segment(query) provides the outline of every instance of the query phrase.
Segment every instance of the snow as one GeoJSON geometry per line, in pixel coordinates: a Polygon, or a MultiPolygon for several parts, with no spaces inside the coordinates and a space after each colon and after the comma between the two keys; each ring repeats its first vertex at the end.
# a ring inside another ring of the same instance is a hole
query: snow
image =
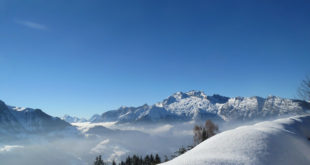
{"type": "Polygon", "coordinates": [[[9,106],[8,107],[9,109],[19,112],[33,112],[37,109],[23,107],[9,106]]]}
{"type": "Polygon", "coordinates": [[[274,96],[270,96],[266,98],[262,98],[257,96],[251,97],[235,97],[231,98],[218,95],[207,96],[203,91],[190,91],[185,93],[181,92],[178,92],[159,102],[153,105],[145,105],[138,107],[122,107],[117,110],[108,111],[100,115],[94,115],[90,121],[91,122],[102,122],[113,121],[122,123],[126,122],[131,123],[129,122],[150,121],[155,122],[176,120],[177,121],[204,120],[209,119],[221,121],[245,121],[270,118],[281,117],[288,115],[292,116],[295,115],[307,114],[310,109],[310,104],[302,101],[282,98],[274,96]]]}
{"type": "Polygon", "coordinates": [[[73,116],[73,117],[69,115],[63,115],[65,116],[61,117],[61,119],[69,123],[73,123],[84,122],[88,121],[84,118],[80,118],[73,116]]]}
{"type": "Polygon", "coordinates": [[[11,109],[18,111],[22,111],[26,109],[25,107],[14,107],[11,109]]]}
{"type": "Polygon", "coordinates": [[[219,165],[226,164],[259,165],[271,164],[276,165],[290,165],[295,164],[302,165],[306,165],[310,164],[310,141],[306,138],[310,137],[310,115],[306,116],[300,116],[275,120],[276,121],[269,121],[261,122],[255,125],[243,126],[218,134],[203,142],[191,150],[180,156],[172,160],[162,164],[163,165],[199,165],[206,164],[219,165]]]}

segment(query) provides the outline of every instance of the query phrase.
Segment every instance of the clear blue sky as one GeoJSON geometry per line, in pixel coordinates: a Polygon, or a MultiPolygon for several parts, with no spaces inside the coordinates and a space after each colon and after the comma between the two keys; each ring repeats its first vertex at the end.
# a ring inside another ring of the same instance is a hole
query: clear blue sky
{"type": "Polygon", "coordinates": [[[216,93],[228,96],[267,96],[271,94],[294,99],[299,82],[310,72],[310,1],[260,0],[209,0],[140,0],[26,0],[0,0],[0,99],[11,105],[39,108],[52,115],[61,116],[65,114],[88,117],[94,114],[117,108],[122,105],[135,106],[155,103],[178,91],[203,90],[209,95],[216,93]]]}

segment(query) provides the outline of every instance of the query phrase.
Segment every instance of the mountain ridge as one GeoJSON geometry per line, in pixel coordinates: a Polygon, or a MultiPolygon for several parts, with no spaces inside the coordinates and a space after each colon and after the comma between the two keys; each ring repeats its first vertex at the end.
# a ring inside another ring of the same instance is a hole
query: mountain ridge
{"type": "Polygon", "coordinates": [[[94,115],[89,122],[115,122],[119,123],[134,122],[149,122],[172,121],[178,121],[201,120],[210,119],[227,121],[240,120],[244,121],[265,118],[277,117],[285,115],[296,115],[309,113],[310,107],[310,103],[304,101],[292,99],[283,98],[275,96],[269,96],[265,98],[257,96],[247,97],[228,97],[215,94],[211,96],[206,95],[203,91],[195,91],[193,90],[188,92],[177,92],[162,101],[152,105],[145,104],[137,107],[129,107],[123,106],[115,110],[105,112],[100,115],[94,115]]]}
{"type": "Polygon", "coordinates": [[[70,124],[65,121],[64,121],[57,117],[53,117],[47,114],[41,110],[40,109],[24,108],[17,107],[11,106],[6,105],[3,101],[0,100],[0,134],[4,135],[17,134],[24,134],[22,133],[30,134],[34,134],[47,133],[55,131],[63,130],[69,127],[71,127],[71,124],[70,124]]]}

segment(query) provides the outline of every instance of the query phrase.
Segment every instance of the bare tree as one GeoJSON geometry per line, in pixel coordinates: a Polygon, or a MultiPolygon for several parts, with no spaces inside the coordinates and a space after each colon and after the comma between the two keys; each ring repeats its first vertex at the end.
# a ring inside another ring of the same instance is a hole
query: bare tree
{"type": "Polygon", "coordinates": [[[202,140],[202,127],[197,125],[195,125],[193,130],[194,134],[194,145],[198,145],[202,140]]]}
{"type": "Polygon", "coordinates": [[[298,89],[298,96],[302,99],[306,101],[310,101],[310,78],[308,77],[306,77],[306,79],[302,81],[300,87],[298,89]]]}
{"type": "Polygon", "coordinates": [[[206,135],[206,139],[211,137],[215,135],[218,131],[218,126],[214,124],[211,120],[207,120],[205,124],[206,135]]]}
{"type": "Polygon", "coordinates": [[[205,123],[204,127],[196,125],[195,126],[193,130],[194,134],[194,145],[197,145],[203,141],[215,135],[218,131],[218,126],[214,124],[211,120],[207,120],[205,123]]]}

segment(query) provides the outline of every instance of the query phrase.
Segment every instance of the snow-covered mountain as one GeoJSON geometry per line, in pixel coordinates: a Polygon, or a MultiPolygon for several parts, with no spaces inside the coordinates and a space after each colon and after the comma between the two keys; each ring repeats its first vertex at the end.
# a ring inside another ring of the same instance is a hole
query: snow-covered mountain
{"type": "Polygon", "coordinates": [[[53,117],[45,113],[41,110],[39,109],[23,108],[11,106],[7,106],[3,101],[0,101],[0,134],[4,135],[15,134],[30,133],[28,134],[44,133],[48,133],[54,131],[59,131],[71,126],[70,124],[56,117],[53,117]]]}
{"type": "Polygon", "coordinates": [[[68,115],[64,115],[61,119],[69,123],[74,123],[87,122],[87,119],[84,118],[80,118],[73,116],[68,115]]]}
{"type": "Polygon", "coordinates": [[[112,121],[121,123],[125,122],[158,121],[178,121],[201,120],[210,119],[227,121],[240,120],[244,121],[249,120],[276,117],[287,115],[307,114],[310,109],[310,103],[304,101],[288,99],[272,96],[265,98],[255,96],[253,97],[235,97],[231,98],[219,95],[207,96],[203,91],[190,91],[185,93],[181,92],[176,93],[159,103],[152,105],[144,105],[137,107],[122,107],[116,110],[106,112],[101,115],[96,115],[91,118],[90,122],[110,122],[112,121]]]}
{"type": "Polygon", "coordinates": [[[290,165],[295,164],[302,165],[306,165],[310,164],[310,143],[309,139],[310,135],[310,115],[298,116],[270,121],[261,122],[254,125],[244,126],[223,132],[212,137],[201,143],[191,150],[172,160],[162,164],[163,165],[200,165],[204,164],[221,165],[225,164],[236,165],[264,165],[268,164],[277,165],[290,165]]]}

